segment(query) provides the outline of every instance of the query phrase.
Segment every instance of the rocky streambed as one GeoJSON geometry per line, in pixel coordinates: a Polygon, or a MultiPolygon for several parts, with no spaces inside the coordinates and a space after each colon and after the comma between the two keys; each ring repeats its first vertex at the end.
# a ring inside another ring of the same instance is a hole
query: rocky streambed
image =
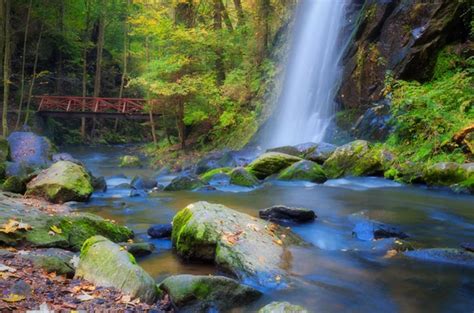
{"type": "MultiPolygon", "coordinates": [[[[14,231],[0,233],[0,239],[6,249],[0,262],[8,268],[22,263],[74,279],[66,284],[91,284],[77,294],[68,293],[68,303],[78,309],[104,305],[121,305],[132,309],[172,310],[194,312],[241,310],[245,312],[306,311],[415,311],[435,310],[463,311],[474,304],[471,296],[474,273],[474,258],[470,248],[474,239],[472,196],[452,193],[449,189],[432,189],[404,185],[378,177],[351,177],[351,175],[378,175],[391,156],[360,142],[340,148],[326,146],[320,151],[306,147],[285,147],[259,155],[246,152],[217,153],[178,174],[162,170],[154,172],[145,166],[142,159],[126,146],[89,149],[72,148],[54,160],[47,157],[46,171],[35,173],[25,184],[27,195],[56,202],[70,201],[64,205],[3,195],[2,228],[12,227],[14,231]],[[75,184],[57,179],[58,173],[72,171],[75,184]],[[89,182],[74,192],[69,192],[85,179],[89,182]],[[68,188],[57,188],[60,183],[68,188]]],[[[15,302],[3,301],[12,307],[26,303],[36,306],[30,294],[15,302]]],[[[471,172],[455,170],[455,179],[464,179],[471,172]]],[[[9,284],[3,298],[8,299],[14,284],[9,284]]],[[[1,274],[16,283],[25,279],[1,274]]]]}

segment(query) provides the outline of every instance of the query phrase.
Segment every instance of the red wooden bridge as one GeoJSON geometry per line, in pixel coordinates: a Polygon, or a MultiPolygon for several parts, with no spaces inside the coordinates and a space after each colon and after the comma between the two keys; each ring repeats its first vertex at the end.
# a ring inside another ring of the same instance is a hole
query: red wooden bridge
{"type": "Polygon", "coordinates": [[[132,98],[113,98],[91,97],[59,96],[36,96],[35,99],[38,103],[37,113],[42,116],[61,117],[65,118],[70,117],[101,118],[133,119],[138,120],[150,119],[150,108],[152,108],[153,115],[161,115],[166,114],[169,110],[163,102],[155,99],[151,100],[132,98]]]}

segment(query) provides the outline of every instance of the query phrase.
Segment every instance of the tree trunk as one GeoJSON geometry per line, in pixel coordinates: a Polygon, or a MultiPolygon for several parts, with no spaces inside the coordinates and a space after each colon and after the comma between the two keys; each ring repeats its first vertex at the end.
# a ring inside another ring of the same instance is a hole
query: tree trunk
{"type": "MultiPolygon", "coordinates": [[[[218,86],[222,85],[225,79],[225,72],[223,58],[223,53],[222,48],[218,46],[216,49],[216,56],[217,56],[215,64],[216,70],[216,78],[218,86]]],[[[223,6],[221,0],[214,0],[214,19],[213,28],[220,36],[220,32],[222,28],[222,18],[223,6]]]]}
{"type": "MultiPolygon", "coordinates": [[[[62,90],[63,67],[63,56],[62,47],[59,47],[58,52],[57,72],[56,77],[56,93],[61,96],[62,90]]],[[[57,27],[62,37],[64,38],[64,17],[65,5],[64,0],[60,0],[59,3],[59,15],[57,27]]]]}
{"type": "Polygon", "coordinates": [[[176,5],[175,10],[175,23],[178,24],[182,24],[186,26],[184,27],[190,28],[194,26],[195,19],[195,15],[193,2],[192,0],[188,0],[186,1],[181,1],[176,5]]]}
{"type": "Polygon", "coordinates": [[[271,7],[270,0],[258,0],[257,3],[257,36],[256,41],[257,39],[257,44],[256,61],[259,66],[263,61],[267,55],[268,48],[269,32],[270,34],[269,23],[270,15],[271,11],[271,7]]]}
{"type": "MultiPolygon", "coordinates": [[[[96,46],[96,65],[94,85],[94,90],[93,97],[100,97],[101,91],[101,77],[102,63],[103,51],[105,39],[105,19],[104,8],[102,7],[100,9],[98,25],[98,36],[96,46]]],[[[94,134],[97,122],[96,118],[93,118],[92,134],[93,132],[94,134]]],[[[101,1],[100,4],[103,6],[105,3],[101,1]]]]}
{"type": "Polygon", "coordinates": [[[181,149],[185,150],[185,140],[186,136],[185,132],[184,113],[184,101],[185,100],[180,97],[179,96],[176,115],[177,117],[176,122],[177,120],[177,125],[179,137],[181,145],[181,149]]]}
{"type": "Polygon", "coordinates": [[[3,99],[2,122],[2,135],[7,138],[8,132],[8,120],[7,116],[8,112],[8,108],[10,77],[10,64],[11,50],[11,46],[10,11],[10,0],[5,0],[5,15],[4,44],[4,49],[3,72],[3,86],[4,90],[3,99]]]}
{"type": "Polygon", "coordinates": [[[4,22],[5,18],[5,14],[4,1],[0,0],[0,51],[0,81],[3,86],[3,64],[4,58],[5,30],[5,24],[4,22]]]}
{"type": "Polygon", "coordinates": [[[32,0],[30,0],[28,8],[24,37],[23,43],[22,62],[21,76],[20,91],[20,99],[18,107],[18,113],[16,122],[15,127],[15,129],[18,129],[20,123],[22,111],[22,107],[24,98],[25,73],[26,54],[27,40],[28,39],[29,23],[31,14],[32,4],[32,0]]]}
{"type": "Polygon", "coordinates": [[[237,12],[238,21],[238,25],[239,27],[244,25],[245,19],[245,17],[241,2],[241,0],[234,0],[234,5],[237,12]]]}
{"type": "Polygon", "coordinates": [[[26,109],[24,123],[24,125],[27,125],[28,123],[30,111],[30,107],[35,81],[37,75],[36,70],[37,72],[37,66],[39,54],[39,50],[41,43],[42,36],[43,30],[43,24],[41,24],[40,30],[36,46],[35,52],[35,56],[33,68],[33,72],[28,94],[26,109]]]}
{"type": "MultiPolygon", "coordinates": [[[[83,61],[82,68],[82,97],[85,98],[87,95],[87,62],[88,42],[88,38],[90,23],[90,4],[89,0],[85,0],[86,13],[84,29],[83,36],[83,44],[82,57],[83,61]]],[[[81,121],[81,136],[83,140],[86,138],[86,118],[82,116],[81,121]]],[[[84,99],[82,103],[82,111],[85,111],[85,106],[86,104],[84,99]]]]}
{"type": "MultiPolygon", "coordinates": [[[[121,82],[119,92],[119,98],[123,98],[123,92],[125,84],[126,76],[127,76],[128,56],[128,34],[129,30],[128,21],[128,16],[126,15],[123,22],[124,33],[123,42],[123,69],[121,78],[121,82]]],[[[118,117],[117,119],[116,117],[114,128],[115,132],[117,132],[119,121],[118,117]]],[[[126,11],[127,12],[130,5],[130,0],[127,0],[126,11]]]]}
{"type": "Polygon", "coordinates": [[[220,0],[220,4],[222,12],[222,16],[225,24],[226,26],[229,31],[233,31],[234,29],[232,22],[225,6],[222,0],[220,0]]]}

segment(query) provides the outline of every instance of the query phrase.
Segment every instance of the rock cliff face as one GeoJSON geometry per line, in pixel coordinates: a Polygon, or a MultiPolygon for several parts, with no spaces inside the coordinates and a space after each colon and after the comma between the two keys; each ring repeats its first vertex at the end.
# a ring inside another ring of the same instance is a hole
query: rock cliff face
{"type": "MultiPolygon", "coordinates": [[[[395,78],[399,79],[424,81],[431,78],[437,53],[447,43],[467,38],[469,29],[466,16],[468,1],[439,0],[435,1],[400,0],[365,0],[349,45],[343,60],[344,71],[339,92],[338,99],[344,109],[360,109],[365,108],[373,102],[380,100],[384,97],[384,82],[389,72],[395,78]]],[[[355,0],[355,4],[360,4],[360,0],[355,0]]]]}

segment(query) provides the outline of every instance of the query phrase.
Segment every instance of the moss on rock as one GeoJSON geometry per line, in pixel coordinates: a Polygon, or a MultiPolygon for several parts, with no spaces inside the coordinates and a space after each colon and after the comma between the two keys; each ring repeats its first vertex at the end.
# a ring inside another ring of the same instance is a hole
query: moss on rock
{"type": "Polygon", "coordinates": [[[240,167],[235,169],[230,173],[230,184],[246,187],[253,187],[258,185],[259,184],[259,180],[251,173],[244,168],[240,167]]]}
{"type": "Polygon", "coordinates": [[[120,158],[120,162],[119,166],[122,167],[139,167],[142,165],[140,160],[139,157],[130,155],[125,155],[120,158]]]}
{"type": "Polygon", "coordinates": [[[248,165],[247,170],[258,178],[263,179],[271,175],[279,173],[280,171],[297,162],[301,160],[301,158],[294,156],[282,153],[274,152],[267,152],[259,157],[248,165]]]}
{"type": "Polygon", "coordinates": [[[26,186],[22,180],[16,176],[11,176],[6,179],[2,185],[2,190],[5,191],[14,193],[23,194],[26,190],[26,186]]]}
{"type": "Polygon", "coordinates": [[[323,167],[329,179],[330,178],[337,178],[345,176],[362,176],[382,174],[385,170],[389,168],[393,156],[386,150],[380,147],[372,147],[367,141],[361,140],[356,140],[340,147],[336,149],[328,159],[324,162],[323,167]]]}
{"type": "Polygon", "coordinates": [[[221,205],[204,202],[198,202],[188,206],[176,214],[173,220],[172,242],[174,247],[179,255],[187,259],[195,259],[203,261],[214,262],[223,269],[241,278],[248,278],[260,284],[268,286],[284,284],[286,280],[286,272],[282,270],[280,266],[286,247],[293,244],[304,244],[303,240],[289,230],[273,224],[230,209],[221,205]],[[261,256],[265,256],[265,262],[258,261],[261,256]],[[281,277],[277,282],[274,277],[281,277]]]}
{"type": "Polygon", "coordinates": [[[174,305],[179,309],[183,309],[194,312],[207,312],[212,308],[222,311],[226,311],[236,307],[240,307],[253,301],[260,297],[261,293],[253,288],[240,284],[236,281],[227,277],[219,276],[180,275],[179,275],[166,278],[159,287],[169,295],[174,305]]]}
{"type": "Polygon", "coordinates": [[[155,283],[152,277],[137,265],[133,256],[120,246],[101,236],[93,236],[84,243],[76,273],[76,277],[83,278],[101,287],[114,287],[135,298],[140,298],[140,300],[148,303],[152,303],[156,300],[158,296],[155,283]]]}
{"type": "Polygon", "coordinates": [[[283,180],[298,180],[314,182],[319,183],[324,183],[327,179],[326,175],[322,167],[318,164],[314,162],[306,160],[303,160],[293,164],[289,167],[282,171],[278,177],[278,179],[283,180]]]}
{"type": "Polygon", "coordinates": [[[221,174],[229,174],[232,170],[232,168],[226,167],[222,168],[219,168],[210,170],[203,174],[199,176],[199,177],[203,182],[208,183],[214,178],[214,176],[221,174]]]}
{"type": "Polygon", "coordinates": [[[298,305],[294,305],[288,302],[272,302],[259,310],[258,313],[308,313],[309,311],[303,307],[298,305]]]}
{"type": "Polygon", "coordinates": [[[197,189],[206,185],[207,184],[197,177],[192,175],[182,175],[173,179],[170,184],[166,186],[164,190],[168,191],[194,190],[197,189]]]}
{"type": "Polygon", "coordinates": [[[55,163],[49,168],[43,171],[31,181],[27,184],[27,195],[38,196],[55,203],[62,203],[70,201],[87,201],[92,193],[93,189],[90,176],[83,167],[74,163],[67,161],[60,161],[55,163]]]}
{"type": "Polygon", "coordinates": [[[424,174],[424,180],[428,185],[451,186],[449,185],[460,183],[468,178],[465,171],[462,166],[456,163],[452,162],[442,162],[430,166],[425,169],[424,174]]]}

